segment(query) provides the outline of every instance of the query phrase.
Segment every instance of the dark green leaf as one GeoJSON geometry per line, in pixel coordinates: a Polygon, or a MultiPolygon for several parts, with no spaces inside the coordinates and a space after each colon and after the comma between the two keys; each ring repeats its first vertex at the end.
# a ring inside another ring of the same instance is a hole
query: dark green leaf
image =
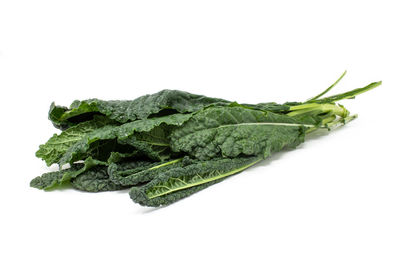
{"type": "Polygon", "coordinates": [[[85,120],[89,120],[93,114],[100,113],[113,120],[123,123],[140,119],[145,119],[151,116],[156,116],[159,112],[166,112],[159,115],[164,115],[174,113],[190,113],[200,110],[209,105],[227,105],[228,101],[221,99],[208,97],[177,90],[163,90],[154,94],[142,96],[134,100],[118,101],[119,100],[105,101],[97,99],[92,99],[81,101],[75,101],[68,110],[64,107],[52,105],[49,112],[49,117],[55,126],[63,128],[68,127],[85,120]],[[88,116],[83,116],[85,114],[88,116]]]}
{"type": "Polygon", "coordinates": [[[118,141],[122,144],[129,145],[135,148],[137,151],[151,159],[157,161],[161,161],[168,160],[173,154],[171,151],[169,142],[168,137],[170,130],[166,125],[163,127],[156,127],[151,130],[147,132],[138,132],[128,138],[125,138],[118,141]]]}
{"type": "Polygon", "coordinates": [[[113,151],[116,144],[121,143],[123,144],[136,133],[148,132],[159,126],[166,125],[181,125],[191,117],[191,114],[175,114],[167,116],[154,118],[144,120],[139,120],[121,125],[122,126],[112,126],[108,125],[94,131],[85,136],[84,138],[73,145],[68,150],[60,160],[60,164],[72,163],[78,160],[81,160],[88,156],[88,153],[95,150],[103,152],[104,156],[108,158],[109,154],[113,151]],[[109,148],[105,150],[105,144],[109,148]]]}
{"type": "Polygon", "coordinates": [[[179,166],[184,166],[188,164],[186,159],[183,162],[182,158],[177,159],[165,162],[152,162],[140,161],[126,162],[115,164],[110,164],[108,171],[111,180],[115,183],[120,184],[126,186],[130,186],[139,184],[150,181],[160,173],[179,166]]]}
{"type": "Polygon", "coordinates": [[[75,188],[79,190],[90,192],[94,192],[111,191],[120,190],[126,188],[126,187],[113,183],[109,178],[107,171],[107,166],[97,166],[79,175],[71,181],[71,185],[75,188]]]}
{"type": "Polygon", "coordinates": [[[87,134],[91,132],[96,129],[100,128],[108,124],[113,124],[112,121],[104,117],[96,116],[93,120],[85,122],[80,123],[66,130],[59,134],[55,134],[44,144],[39,146],[39,150],[36,152],[36,156],[44,160],[48,166],[59,161],[64,154],[72,145],[80,140],[87,134]]]}
{"type": "Polygon", "coordinates": [[[80,163],[76,164],[72,164],[70,168],[54,172],[46,173],[41,176],[35,178],[31,181],[30,185],[35,188],[47,190],[52,189],[69,182],[70,180],[75,178],[81,174],[94,167],[100,165],[107,165],[106,163],[101,161],[95,160],[90,157],[85,160],[83,164],[80,163]]]}
{"type": "Polygon", "coordinates": [[[199,191],[209,186],[221,181],[227,177],[248,168],[261,160],[261,157],[240,157],[232,159],[215,159],[208,161],[197,162],[186,166],[173,168],[164,172],[160,172],[148,183],[140,187],[133,187],[130,192],[130,196],[134,202],[141,204],[139,205],[156,207],[162,205],[168,205],[199,191]]]}
{"type": "Polygon", "coordinates": [[[287,146],[294,147],[304,141],[304,135],[306,127],[311,127],[314,125],[305,125],[294,119],[289,116],[237,107],[213,107],[201,111],[196,114],[182,126],[174,129],[170,137],[173,151],[187,153],[201,160],[206,160],[217,157],[236,157],[242,155],[261,155],[266,157],[275,151],[278,151],[287,146]]]}

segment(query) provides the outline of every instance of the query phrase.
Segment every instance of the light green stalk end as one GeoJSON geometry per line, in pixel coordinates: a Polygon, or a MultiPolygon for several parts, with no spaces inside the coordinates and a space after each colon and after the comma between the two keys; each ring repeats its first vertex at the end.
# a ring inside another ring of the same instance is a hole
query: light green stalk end
{"type": "Polygon", "coordinates": [[[290,107],[290,112],[286,115],[291,116],[297,116],[303,114],[315,112],[321,113],[331,113],[338,116],[342,117],[346,117],[350,114],[348,110],[341,105],[331,104],[330,104],[308,103],[307,104],[303,104],[295,106],[290,107]]]}

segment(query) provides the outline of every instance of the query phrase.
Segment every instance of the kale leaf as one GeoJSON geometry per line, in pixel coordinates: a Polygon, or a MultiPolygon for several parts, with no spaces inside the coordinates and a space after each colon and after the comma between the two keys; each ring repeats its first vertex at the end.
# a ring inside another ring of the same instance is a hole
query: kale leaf
{"type": "Polygon", "coordinates": [[[113,191],[128,188],[119,184],[115,184],[110,178],[108,174],[106,166],[97,166],[77,176],[75,179],[71,180],[71,185],[75,188],[82,191],[92,192],[113,191]]]}
{"type": "Polygon", "coordinates": [[[139,187],[133,187],[130,191],[130,196],[133,201],[142,205],[156,207],[162,205],[168,205],[221,181],[227,177],[242,171],[262,160],[262,157],[238,157],[233,159],[223,158],[197,162],[184,166],[177,166],[166,171],[158,172],[156,176],[148,183],[139,187]]]}
{"type": "Polygon", "coordinates": [[[61,106],[57,106],[53,103],[50,108],[49,113],[49,118],[56,128],[65,129],[83,121],[90,120],[94,114],[102,114],[113,120],[122,123],[149,118],[151,116],[161,116],[176,113],[191,113],[202,109],[211,105],[225,105],[230,102],[217,98],[212,98],[177,90],[170,90],[166,89],[154,94],[142,96],[134,100],[115,100],[107,101],[96,99],[92,99],[81,101],[74,101],[71,105],[69,109],[61,106]]]}
{"type": "Polygon", "coordinates": [[[185,157],[176,159],[164,162],[155,162],[153,163],[140,161],[136,161],[110,164],[108,168],[108,172],[110,176],[110,178],[114,183],[119,184],[126,186],[130,186],[140,184],[151,181],[155,177],[160,173],[164,172],[173,168],[185,166],[190,162],[194,161],[185,157]]]}
{"type": "Polygon", "coordinates": [[[112,125],[113,121],[104,117],[100,116],[95,116],[93,120],[80,123],[64,131],[59,134],[55,134],[44,144],[39,146],[39,150],[36,152],[36,156],[44,160],[48,166],[58,162],[69,148],[74,144],[79,141],[87,134],[106,125],[112,125]]]}
{"type": "Polygon", "coordinates": [[[54,172],[46,173],[33,179],[30,185],[33,187],[46,190],[53,189],[59,186],[67,184],[71,180],[77,177],[83,173],[96,166],[103,165],[107,165],[106,162],[99,161],[90,157],[85,160],[83,164],[82,163],[72,164],[70,168],[69,168],[54,172]]]}
{"type": "MultiPolygon", "coordinates": [[[[162,127],[165,125],[181,125],[191,117],[191,114],[175,114],[167,116],[153,118],[145,120],[139,120],[118,126],[108,125],[101,128],[97,129],[86,135],[82,139],[71,146],[65,153],[59,161],[60,166],[61,165],[74,162],[78,160],[81,160],[95,152],[103,158],[108,158],[111,152],[124,147],[118,146],[126,144],[128,139],[132,137],[134,134],[153,131],[152,130],[157,127],[162,127]]],[[[131,153],[134,149],[131,146],[131,153]]],[[[142,151],[141,152],[146,153],[146,151],[142,151]]],[[[125,152],[129,152],[129,149],[125,152]]]]}
{"type": "Polygon", "coordinates": [[[186,153],[194,157],[202,160],[206,160],[221,156],[233,158],[242,155],[250,156],[253,155],[263,155],[265,159],[272,152],[278,151],[287,146],[294,147],[303,142],[306,128],[314,127],[314,125],[306,125],[287,115],[248,109],[239,107],[213,107],[202,110],[196,114],[180,127],[173,130],[170,137],[173,151],[186,153]]]}

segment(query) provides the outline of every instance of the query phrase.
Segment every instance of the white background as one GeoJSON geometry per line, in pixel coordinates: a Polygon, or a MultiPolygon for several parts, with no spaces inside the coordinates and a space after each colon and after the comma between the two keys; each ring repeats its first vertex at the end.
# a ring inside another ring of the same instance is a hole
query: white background
{"type": "Polygon", "coordinates": [[[73,1],[35,1],[1,0],[0,5],[0,111],[1,117],[0,238],[0,266],[340,266],[400,266],[400,229],[399,132],[395,130],[399,120],[400,39],[399,31],[400,21],[398,1],[216,1],[73,1]],[[159,209],[144,208],[132,202],[126,191],[91,194],[70,190],[46,192],[28,187],[31,179],[49,170],[33,153],[56,131],[47,119],[47,111],[51,101],[67,106],[75,99],[97,98],[108,99],[131,99],[166,88],[183,90],[243,102],[302,101],[322,91],[334,81],[346,68],[349,75],[334,89],[335,93],[364,86],[371,82],[383,80],[382,86],[352,100],[342,101],[349,110],[359,114],[359,119],[338,130],[310,138],[297,149],[280,153],[250,169],[210,188],[168,207],[159,209]]]}

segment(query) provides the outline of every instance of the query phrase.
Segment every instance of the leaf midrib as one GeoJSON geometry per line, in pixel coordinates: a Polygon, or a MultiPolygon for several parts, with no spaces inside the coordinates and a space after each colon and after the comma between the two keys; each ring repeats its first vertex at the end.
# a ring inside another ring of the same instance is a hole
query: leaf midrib
{"type": "Polygon", "coordinates": [[[229,127],[233,127],[252,126],[278,126],[297,127],[304,127],[311,128],[316,126],[314,125],[307,124],[291,123],[283,123],[265,122],[257,122],[253,123],[245,123],[231,124],[221,125],[217,127],[207,128],[202,129],[194,131],[179,137],[179,139],[183,137],[189,136],[195,134],[199,132],[210,130],[216,130],[222,128],[229,127]]]}
{"type": "MultiPolygon", "coordinates": [[[[228,172],[215,176],[210,177],[206,179],[202,179],[196,182],[187,184],[183,186],[170,189],[166,191],[149,197],[147,193],[146,192],[146,196],[150,199],[151,199],[171,193],[177,191],[185,189],[199,185],[214,181],[236,173],[241,171],[257,163],[262,160],[262,158],[258,158],[258,159],[246,165],[228,172]]],[[[169,179],[178,179],[180,178],[172,177],[169,179]]],[[[159,186],[161,186],[169,188],[169,187],[161,185],[159,186]]]]}

